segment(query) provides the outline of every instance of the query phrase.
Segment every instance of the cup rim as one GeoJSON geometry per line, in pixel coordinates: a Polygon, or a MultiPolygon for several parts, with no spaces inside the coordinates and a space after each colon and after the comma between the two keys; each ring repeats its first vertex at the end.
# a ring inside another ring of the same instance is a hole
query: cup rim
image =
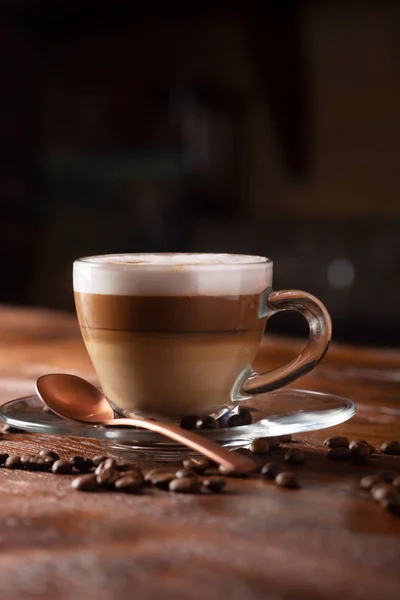
{"type": "Polygon", "coordinates": [[[85,256],[74,260],[74,265],[86,266],[122,270],[155,268],[170,269],[175,269],[182,265],[170,263],[146,263],[142,262],[132,263],[123,263],[109,262],[104,259],[120,256],[138,257],[149,256],[157,256],[162,257],[179,255],[189,257],[208,256],[213,257],[218,256],[222,258],[221,262],[185,263],[183,266],[193,269],[201,269],[228,268],[239,269],[245,266],[254,266],[271,265],[273,261],[269,258],[257,255],[250,255],[235,253],[207,253],[185,252],[144,252],[140,253],[115,253],[85,256]],[[236,257],[242,260],[234,262],[228,260],[224,261],[223,257],[236,257]]]}

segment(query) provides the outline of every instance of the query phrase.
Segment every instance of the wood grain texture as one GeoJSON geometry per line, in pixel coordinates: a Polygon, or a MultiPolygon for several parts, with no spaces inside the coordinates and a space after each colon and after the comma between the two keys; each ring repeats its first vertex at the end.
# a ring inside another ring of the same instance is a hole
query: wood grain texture
{"type": "MultiPolygon", "coordinates": [[[[306,465],[292,466],[303,487],[299,490],[278,489],[274,484],[255,477],[244,480],[229,480],[226,494],[205,496],[174,495],[157,490],[131,496],[113,493],[89,494],[70,491],[71,476],[0,470],[0,597],[9,600],[39,598],[45,600],[122,600],[133,598],[140,600],[226,598],[234,600],[272,599],[277,600],[396,599],[400,598],[400,520],[382,510],[356,484],[361,475],[389,467],[400,472],[400,457],[379,456],[366,465],[328,462],[322,443],[328,435],[341,434],[354,438],[365,438],[378,447],[384,439],[400,439],[400,352],[333,346],[321,365],[309,376],[297,382],[294,386],[343,394],[356,401],[358,413],[351,421],[335,428],[296,437],[296,444],[306,450],[306,465]]],[[[0,402],[33,392],[35,377],[46,372],[72,372],[96,381],[73,315],[3,307],[0,311],[0,402]]],[[[100,451],[96,442],[23,434],[5,434],[0,441],[0,450],[24,453],[52,447],[65,457],[80,453],[94,455],[100,451]]],[[[257,360],[257,367],[265,369],[289,359],[298,350],[299,342],[266,337],[257,360]]],[[[280,460],[284,450],[280,447],[273,456],[280,460]]]]}

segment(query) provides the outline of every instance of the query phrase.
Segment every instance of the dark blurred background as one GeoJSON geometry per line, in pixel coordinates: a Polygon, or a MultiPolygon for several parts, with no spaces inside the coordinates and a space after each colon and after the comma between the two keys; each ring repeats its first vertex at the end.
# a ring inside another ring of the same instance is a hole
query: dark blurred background
{"type": "MultiPolygon", "coordinates": [[[[160,7],[152,2],[60,0],[2,0],[0,7],[0,243],[0,302],[73,309],[70,262],[76,257],[93,253],[152,251],[225,251],[266,254],[275,260],[275,288],[300,287],[320,296],[332,313],[336,340],[394,346],[400,341],[400,145],[400,2],[301,2],[278,0],[257,6],[253,2],[202,3],[200,8],[183,8],[172,0],[160,7]]],[[[306,327],[298,317],[289,315],[273,317],[269,329],[302,336],[306,327]]]]}

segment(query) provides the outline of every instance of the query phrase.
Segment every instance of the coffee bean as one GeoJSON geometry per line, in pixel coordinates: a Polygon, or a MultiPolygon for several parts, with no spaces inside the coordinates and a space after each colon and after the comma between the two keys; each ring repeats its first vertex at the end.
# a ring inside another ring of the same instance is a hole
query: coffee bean
{"type": "Polygon", "coordinates": [[[6,468],[13,469],[18,469],[22,468],[20,457],[19,455],[13,454],[6,459],[6,460],[4,464],[6,468]]]}
{"type": "Polygon", "coordinates": [[[331,448],[327,453],[327,458],[330,460],[336,461],[340,461],[349,460],[351,453],[352,452],[348,449],[350,448],[341,447],[337,447],[335,448],[331,448]]]}
{"type": "Polygon", "coordinates": [[[175,474],[175,478],[192,477],[197,477],[197,473],[192,469],[179,469],[175,474]]]}
{"type": "Polygon", "coordinates": [[[130,461],[126,461],[118,463],[116,469],[120,472],[125,472],[135,470],[139,472],[140,471],[141,473],[141,470],[137,463],[130,461]]]}
{"type": "Polygon", "coordinates": [[[199,480],[192,478],[178,478],[170,481],[168,488],[171,492],[178,493],[196,493],[200,492],[201,488],[201,484],[199,480]]]}
{"type": "Polygon", "coordinates": [[[192,469],[197,473],[202,473],[210,466],[210,462],[207,458],[199,457],[197,458],[191,458],[183,461],[183,466],[186,470],[186,468],[192,469]]]}
{"type": "Polygon", "coordinates": [[[285,457],[285,461],[290,464],[299,464],[304,463],[305,459],[305,454],[303,450],[299,448],[291,448],[286,452],[285,457]]]}
{"type": "Polygon", "coordinates": [[[281,472],[276,476],[275,481],[278,486],[280,486],[290,488],[299,488],[300,486],[298,481],[296,477],[293,473],[287,472],[281,472]]]}
{"type": "Polygon", "coordinates": [[[107,459],[99,464],[98,465],[95,470],[96,475],[100,473],[104,470],[117,470],[117,465],[116,461],[112,458],[108,457],[107,459]]]}
{"type": "Polygon", "coordinates": [[[227,427],[232,428],[230,427],[235,427],[242,426],[245,424],[240,414],[234,414],[228,419],[227,423],[227,427]]]}
{"type": "Polygon", "coordinates": [[[71,462],[66,460],[61,459],[56,461],[55,461],[52,466],[52,472],[56,474],[71,474],[73,469],[73,466],[71,462]]]}
{"type": "Polygon", "coordinates": [[[49,457],[53,464],[44,465],[43,461],[44,457],[37,455],[30,455],[24,457],[23,456],[24,460],[21,459],[21,463],[27,470],[32,471],[50,470],[50,469],[54,463],[54,460],[49,457]]]}
{"type": "Polygon", "coordinates": [[[115,481],[115,489],[126,493],[130,493],[137,492],[142,486],[143,481],[136,477],[132,476],[128,476],[124,474],[124,476],[120,478],[115,481]]]}
{"type": "Polygon", "coordinates": [[[268,443],[266,439],[262,438],[255,438],[252,442],[250,446],[250,449],[253,454],[261,455],[262,454],[266,454],[269,452],[270,448],[268,443]]]}
{"type": "Polygon", "coordinates": [[[99,474],[95,474],[96,480],[99,486],[102,486],[108,488],[113,488],[115,483],[120,477],[119,472],[113,469],[103,469],[99,474]]]}
{"type": "Polygon", "coordinates": [[[34,455],[30,454],[26,454],[28,455],[22,455],[20,458],[20,460],[23,467],[28,466],[28,465],[32,458],[34,458],[34,455]]]}
{"type": "Polygon", "coordinates": [[[41,471],[50,471],[54,462],[55,462],[53,458],[48,456],[38,456],[35,458],[36,466],[36,470],[41,471]]]}
{"type": "Polygon", "coordinates": [[[283,443],[288,443],[292,442],[292,435],[290,434],[286,434],[288,435],[283,435],[279,436],[280,442],[283,443]]]}
{"type": "Polygon", "coordinates": [[[396,489],[400,489],[400,474],[393,479],[392,484],[396,489]]]}
{"type": "Polygon", "coordinates": [[[92,474],[85,474],[74,478],[71,484],[71,487],[76,490],[83,491],[94,491],[98,486],[96,478],[96,475],[92,474]]]}
{"type": "Polygon", "coordinates": [[[400,498],[386,497],[388,498],[384,498],[380,501],[380,505],[389,512],[390,512],[394,515],[400,517],[400,498]]]}
{"type": "Polygon", "coordinates": [[[240,408],[238,413],[242,420],[243,424],[244,425],[248,425],[252,424],[253,421],[252,414],[247,408],[240,408]]]}
{"type": "Polygon", "coordinates": [[[43,450],[38,454],[41,456],[48,456],[54,459],[54,461],[59,460],[60,458],[59,454],[57,452],[49,450],[43,450]]]}
{"type": "Polygon", "coordinates": [[[353,446],[350,451],[350,459],[354,462],[360,463],[364,463],[368,461],[370,456],[370,450],[369,445],[359,444],[353,446]]]}
{"type": "Polygon", "coordinates": [[[204,417],[201,421],[200,428],[203,429],[217,429],[218,427],[218,423],[214,417],[210,416],[206,416],[208,417],[204,417]]]}
{"type": "Polygon", "coordinates": [[[381,447],[381,452],[388,455],[400,455],[400,442],[396,440],[391,440],[383,443],[381,447]]]}
{"type": "Polygon", "coordinates": [[[368,490],[369,490],[374,486],[380,483],[382,483],[382,480],[378,473],[373,475],[367,475],[363,477],[360,481],[360,485],[363,489],[368,490]]]}
{"type": "Polygon", "coordinates": [[[281,472],[282,472],[283,468],[281,465],[275,462],[268,462],[262,467],[261,472],[261,476],[265,478],[271,479],[275,479],[277,475],[281,472]]]}
{"type": "Polygon", "coordinates": [[[251,449],[245,448],[238,448],[234,450],[234,452],[253,458],[253,453],[249,450],[251,449]]]}
{"type": "Polygon", "coordinates": [[[90,471],[93,467],[93,463],[92,459],[82,456],[74,456],[72,459],[73,466],[78,470],[81,472],[86,473],[90,471]]]}
{"type": "MultiPolygon", "coordinates": [[[[167,490],[171,481],[175,479],[175,473],[173,472],[159,472],[158,474],[154,474],[149,481],[154,486],[160,489],[162,489],[167,490]]],[[[187,478],[185,479],[189,479],[191,478],[187,478]]]]}
{"type": "Polygon", "coordinates": [[[271,437],[266,437],[262,439],[265,439],[267,441],[271,450],[278,448],[280,444],[280,439],[278,436],[275,436],[271,437]]]}
{"type": "Polygon", "coordinates": [[[197,423],[199,421],[199,417],[194,415],[189,415],[184,417],[183,417],[180,423],[180,427],[184,429],[189,430],[196,429],[197,423]]]}
{"type": "Polygon", "coordinates": [[[391,498],[395,499],[398,498],[398,493],[395,487],[389,484],[381,482],[375,485],[371,488],[371,494],[374,500],[379,502],[385,499],[391,498]]]}
{"type": "Polygon", "coordinates": [[[324,444],[330,448],[349,448],[349,440],[347,437],[343,436],[331,436],[324,441],[324,444]]]}
{"type": "Polygon", "coordinates": [[[384,471],[380,471],[378,474],[379,477],[384,481],[390,483],[392,483],[395,478],[396,478],[397,474],[395,471],[390,470],[386,470],[384,471]]]}
{"type": "MultiPolygon", "coordinates": [[[[249,473],[248,471],[244,471],[242,472],[236,469],[233,469],[229,467],[223,466],[225,465],[220,465],[219,468],[219,473],[222,475],[230,477],[241,478],[245,478],[247,477],[249,473]]],[[[254,471],[256,471],[257,467],[256,463],[254,463],[254,471]]]]}
{"type": "Polygon", "coordinates": [[[109,458],[107,455],[96,455],[92,460],[94,467],[96,467],[100,465],[102,463],[109,458]]]}
{"type": "Polygon", "coordinates": [[[224,488],[226,484],[226,480],[224,477],[216,476],[212,476],[204,479],[203,478],[202,484],[205,488],[209,489],[214,492],[218,493],[219,492],[224,488]]]}
{"type": "Polygon", "coordinates": [[[9,456],[9,454],[4,452],[2,453],[0,453],[0,465],[4,465],[9,456]]]}

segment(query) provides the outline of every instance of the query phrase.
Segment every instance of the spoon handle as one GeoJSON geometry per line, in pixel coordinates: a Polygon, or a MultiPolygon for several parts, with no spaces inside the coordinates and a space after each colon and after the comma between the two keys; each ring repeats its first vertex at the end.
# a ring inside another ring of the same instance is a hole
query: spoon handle
{"type": "Polygon", "coordinates": [[[230,470],[241,472],[249,472],[255,470],[255,463],[249,458],[238,453],[232,452],[215,442],[190,431],[182,429],[174,425],[148,420],[136,418],[119,418],[105,421],[102,421],[102,425],[115,426],[134,426],[150,430],[172,439],[206,456],[212,460],[230,470]]]}

